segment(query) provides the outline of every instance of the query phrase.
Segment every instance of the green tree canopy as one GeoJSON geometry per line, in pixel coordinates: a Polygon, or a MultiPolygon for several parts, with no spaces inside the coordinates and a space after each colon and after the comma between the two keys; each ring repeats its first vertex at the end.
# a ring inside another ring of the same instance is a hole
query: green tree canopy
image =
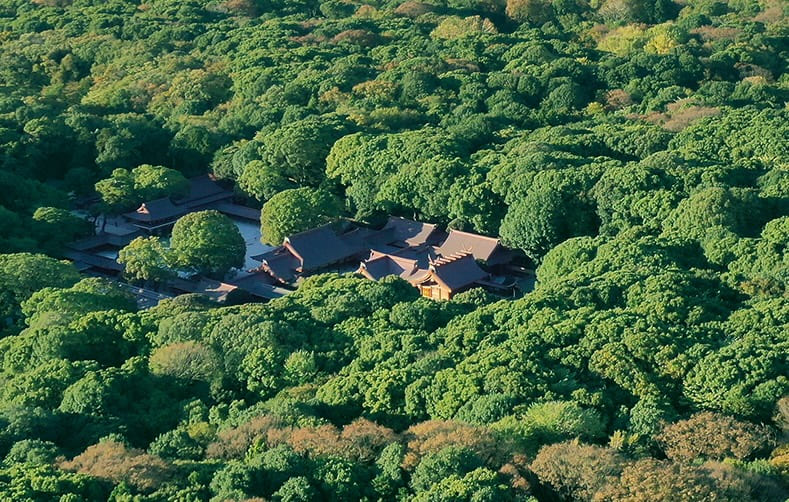
{"type": "Polygon", "coordinates": [[[233,267],[239,267],[243,266],[246,247],[243,238],[235,224],[226,216],[214,210],[207,210],[190,213],[177,220],[173,228],[170,244],[170,248],[173,253],[178,264],[211,276],[222,277],[233,267]]]}
{"type": "Polygon", "coordinates": [[[337,200],[333,195],[323,190],[304,187],[304,188],[286,190],[275,195],[264,204],[261,214],[261,240],[265,243],[276,245],[282,243],[286,236],[313,228],[330,221],[340,214],[340,208],[337,200]]]}
{"type": "Polygon", "coordinates": [[[158,237],[137,237],[126,246],[120,250],[117,261],[125,267],[124,273],[127,277],[138,280],[160,282],[174,276],[172,252],[164,246],[158,237]]]}
{"type": "Polygon", "coordinates": [[[103,202],[110,211],[119,212],[132,209],[141,202],[164,197],[178,198],[188,194],[189,186],[187,179],[178,171],[161,166],[143,164],[129,171],[125,169],[113,169],[111,176],[96,183],[95,189],[101,196],[103,202]]]}
{"type": "Polygon", "coordinates": [[[2,316],[12,322],[21,315],[20,304],[37,291],[46,287],[61,288],[69,287],[78,281],[80,277],[73,265],[64,261],[59,261],[41,254],[18,253],[20,254],[0,254],[0,303],[2,316]]]}

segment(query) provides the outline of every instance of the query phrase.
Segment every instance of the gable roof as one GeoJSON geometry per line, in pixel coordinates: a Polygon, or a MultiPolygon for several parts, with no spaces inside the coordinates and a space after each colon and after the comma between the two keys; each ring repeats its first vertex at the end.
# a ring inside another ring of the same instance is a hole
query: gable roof
{"type": "Polygon", "coordinates": [[[222,302],[226,300],[229,293],[239,288],[235,285],[202,277],[196,286],[195,292],[202,294],[211,299],[218,302],[222,302]]]}
{"type": "Polygon", "coordinates": [[[498,239],[460,231],[452,231],[440,247],[434,247],[431,242],[444,236],[443,232],[438,232],[435,225],[417,222],[392,216],[382,230],[374,230],[343,220],[301,232],[285,238],[283,245],[253,258],[262,261],[263,269],[282,282],[290,282],[301,275],[320,270],[338,263],[345,263],[369,253],[369,257],[361,262],[356,272],[375,281],[390,275],[396,275],[416,285],[432,277],[452,292],[489,279],[489,274],[478,265],[476,260],[499,263],[502,258],[509,258],[511,252],[501,246],[498,239]]]}
{"type": "Polygon", "coordinates": [[[179,216],[185,213],[184,208],[174,205],[170,199],[166,197],[142,203],[139,208],[135,211],[123,214],[127,218],[136,221],[148,223],[167,219],[179,216]]]}
{"type": "Polygon", "coordinates": [[[488,278],[489,274],[480,268],[477,264],[473,255],[469,253],[461,253],[440,258],[432,263],[430,267],[430,274],[419,281],[423,282],[432,278],[446,287],[451,291],[456,291],[470,286],[477,282],[488,278]]]}
{"type": "Polygon", "coordinates": [[[300,260],[302,272],[318,269],[328,265],[349,259],[370,248],[367,239],[371,232],[357,228],[343,234],[338,233],[333,224],[328,224],[287,237],[283,245],[290,250],[300,260]]]}
{"type": "Polygon", "coordinates": [[[291,292],[290,290],[283,288],[271,283],[271,277],[265,272],[260,272],[235,280],[230,281],[230,283],[247,292],[253,295],[261,298],[272,299],[281,297],[291,292]]]}
{"type": "Polygon", "coordinates": [[[217,210],[227,215],[239,217],[248,220],[259,222],[261,213],[261,210],[228,202],[221,202],[215,206],[217,210]]]}
{"type": "Polygon", "coordinates": [[[181,199],[177,199],[175,202],[180,205],[191,205],[204,203],[208,201],[219,200],[231,197],[233,193],[221,186],[209,175],[203,175],[189,179],[189,192],[187,196],[181,199]]]}
{"type": "Polygon", "coordinates": [[[290,282],[296,278],[297,270],[300,264],[297,258],[293,255],[283,246],[279,246],[260,255],[254,256],[251,258],[261,261],[263,269],[276,279],[286,282],[290,282]]]}
{"type": "Polygon", "coordinates": [[[425,275],[428,271],[425,267],[421,266],[419,259],[409,258],[380,252],[376,251],[372,251],[370,257],[361,264],[357,272],[372,280],[378,280],[390,275],[396,275],[408,281],[412,281],[425,275]]]}
{"type": "Polygon", "coordinates": [[[143,202],[138,209],[124,214],[126,218],[135,221],[148,223],[176,218],[186,214],[197,207],[231,198],[233,194],[219,185],[208,175],[189,179],[190,191],[186,197],[174,201],[168,197],[143,202]]]}
{"type": "Polygon", "coordinates": [[[437,252],[443,256],[449,256],[461,253],[469,253],[477,260],[489,263],[496,253],[504,251],[498,238],[490,237],[472,233],[455,230],[450,230],[449,235],[442,245],[437,248],[437,252]]]}
{"type": "Polygon", "coordinates": [[[410,220],[399,217],[390,217],[387,223],[382,230],[382,232],[388,232],[387,238],[391,239],[385,243],[402,243],[406,246],[412,247],[421,245],[427,243],[436,230],[436,225],[410,220]]]}

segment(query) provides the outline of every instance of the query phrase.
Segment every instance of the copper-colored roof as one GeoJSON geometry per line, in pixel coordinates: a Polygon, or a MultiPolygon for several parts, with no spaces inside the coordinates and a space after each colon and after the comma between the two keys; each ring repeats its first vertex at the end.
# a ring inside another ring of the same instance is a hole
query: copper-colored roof
{"type": "Polygon", "coordinates": [[[508,251],[501,246],[498,239],[465,232],[453,231],[440,247],[434,248],[431,241],[440,237],[434,225],[392,217],[384,228],[378,231],[356,226],[348,221],[325,225],[289,236],[281,246],[253,258],[262,261],[264,269],[281,281],[290,282],[302,274],[317,271],[333,264],[345,262],[369,252],[369,257],[360,264],[358,272],[375,281],[389,275],[398,275],[415,285],[432,275],[451,290],[457,290],[488,278],[488,274],[477,265],[476,260],[485,261],[492,265],[502,258],[509,256],[508,251]]]}
{"type": "Polygon", "coordinates": [[[373,280],[378,280],[390,275],[396,275],[406,280],[412,281],[425,275],[428,272],[419,259],[412,259],[376,251],[372,251],[370,257],[360,264],[358,272],[373,280]]]}
{"type": "Polygon", "coordinates": [[[451,230],[446,240],[437,248],[437,252],[442,256],[449,256],[461,253],[469,253],[477,260],[490,263],[493,258],[495,262],[496,255],[505,251],[502,247],[498,238],[491,237],[455,230],[451,230]]]}
{"type": "Polygon", "coordinates": [[[461,289],[466,288],[480,281],[488,278],[490,275],[479,267],[473,255],[469,253],[459,253],[454,255],[443,257],[433,262],[430,267],[430,275],[424,278],[422,281],[432,278],[445,285],[451,291],[457,291],[461,289]]]}
{"type": "Polygon", "coordinates": [[[389,231],[390,240],[386,242],[387,244],[396,242],[403,243],[407,246],[418,246],[427,243],[436,230],[436,225],[414,221],[399,217],[390,217],[387,223],[381,231],[389,231]]]}

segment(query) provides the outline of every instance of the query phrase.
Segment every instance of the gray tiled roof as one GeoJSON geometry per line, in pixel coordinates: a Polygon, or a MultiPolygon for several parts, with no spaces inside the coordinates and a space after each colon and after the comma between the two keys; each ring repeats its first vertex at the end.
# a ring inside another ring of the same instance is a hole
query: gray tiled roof
{"type": "Polygon", "coordinates": [[[290,282],[296,278],[298,268],[300,264],[296,257],[291,254],[286,248],[280,246],[260,255],[254,256],[253,259],[261,261],[269,274],[278,279],[286,282],[290,282]]]}
{"type": "Polygon", "coordinates": [[[136,211],[126,213],[124,216],[129,219],[142,222],[151,222],[164,220],[180,216],[186,213],[186,208],[177,206],[168,198],[162,198],[142,203],[136,211]]]}
{"type": "Polygon", "coordinates": [[[224,197],[232,196],[232,192],[225,189],[217,183],[208,175],[204,175],[189,179],[190,188],[189,193],[185,198],[174,201],[180,205],[190,205],[194,203],[198,203],[205,199],[214,199],[218,196],[224,197]]]}
{"type": "Polygon", "coordinates": [[[348,259],[364,251],[364,244],[363,239],[356,239],[339,235],[332,225],[328,224],[317,228],[296,234],[286,238],[286,242],[295,250],[302,259],[302,271],[309,271],[318,269],[334,263],[348,259]]]}
{"type": "Polygon", "coordinates": [[[135,211],[123,214],[127,218],[134,221],[148,223],[178,218],[202,206],[231,198],[233,193],[224,189],[208,176],[207,175],[189,179],[190,191],[186,197],[174,201],[167,197],[145,202],[135,211]]]}

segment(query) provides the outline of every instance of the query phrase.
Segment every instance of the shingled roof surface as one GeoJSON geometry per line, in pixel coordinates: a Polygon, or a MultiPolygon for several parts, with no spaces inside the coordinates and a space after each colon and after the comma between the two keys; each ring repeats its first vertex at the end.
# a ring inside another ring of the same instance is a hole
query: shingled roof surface
{"type": "Polygon", "coordinates": [[[324,269],[334,264],[345,262],[370,252],[369,257],[360,264],[357,272],[376,281],[390,275],[396,275],[416,285],[432,275],[453,292],[489,278],[489,274],[478,265],[476,260],[494,262],[508,255],[508,251],[501,246],[498,239],[453,230],[440,247],[434,247],[434,242],[447,234],[437,231],[436,226],[392,216],[381,230],[377,230],[361,227],[350,221],[342,221],[325,225],[289,236],[281,246],[253,258],[264,262],[264,266],[271,275],[285,282],[291,282],[300,275],[324,269]]]}
{"type": "Polygon", "coordinates": [[[188,195],[182,199],[175,200],[177,204],[181,204],[190,205],[194,203],[201,203],[206,199],[217,199],[217,196],[224,198],[232,196],[232,192],[225,189],[217,183],[208,175],[204,175],[189,179],[190,189],[188,195]]]}
{"type": "Polygon", "coordinates": [[[196,207],[230,198],[233,194],[219,185],[207,175],[189,179],[190,191],[187,196],[174,202],[167,197],[144,202],[137,210],[123,214],[126,218],[136,221],[149,223],[179,217],[191,211],[196,207]]]}
{"type": "Polygon", "coordinates": [[[296,270],[300,265],[297,259],[281,246],[253,258],[263,262],[269,273],[276,278],[286,282],[290,282],[296,278],[297,271],[296,270]]]}
{"type": "Polygon", "coordinates": [[[399,256],[373,251],[369,259],[363,262],[360,266],[360,272],[374,280],[378,280],[390,275],[396,275],[406,280],[412,280],[427,273],[426,263],[420,264],[420,260],[406,258],[399,256]]]}
{"type": "Polygon", "coordinates": [[[136,211],[126,213],[124,216],[132,220],[148,223],[167,219],[179,216],[185,214],[186,210],[185,208],[174,205],[169,198],[162,198],[143,203],[136,211]]]}
{"type": "Polygon", "coordinates": [[[406,246],[418,246],[427,243],[436,230],[436,225],[414,221],[398,217],[390,217],[387,223],[381,231],[390,231],[391,240],[386,243],[402,243],[406,246]]]}
{"type": "Polygon", "coordinates": [[[443,256],[450,256],[459,253],[470,253],[478,260],[489,262],[497,251],[504,251],[501,247],[499,239],[455,230],[451,230],[446,240],[437,248],[437,252],[443,256]]]}
{"type": "Polygon", "coordinates": [[[433,276],[445,284],[452,292],[469,286],[479,281],[488,278],[489,274],[480,268],[472,254],[458,254],[436,260],[431,267],[431,271],[433,276]]]}
{"type": "Polygon", "coordinates": [[[286,241],[302,259],[302,267],[303,271],[315,270],[337,262],[344,261],[371,248],[368,238],[374,233],[366,229],[357,228],[348,232],[340,234],[331,223],[323,226],[293,235],[287,238],[286,241]]]}

